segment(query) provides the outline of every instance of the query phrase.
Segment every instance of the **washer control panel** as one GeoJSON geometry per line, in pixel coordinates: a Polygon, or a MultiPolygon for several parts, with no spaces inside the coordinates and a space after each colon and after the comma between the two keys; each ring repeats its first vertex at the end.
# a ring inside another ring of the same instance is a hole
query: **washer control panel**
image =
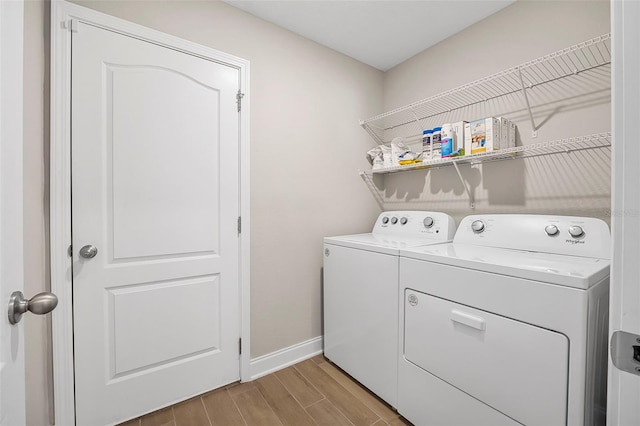
{"type": "Polygon", "coordinates": [[[426,238],[448,240],[452,239],[455,232],[455,222],[451,216],[441,212],[413,211],[390,211],[380,214],[372,232],[375,234],[394,235],[410,238],[426,238]]]}
{"type": "Polygon", "coordinates": [[[454,239],[454,243],[461,243],[539,252],[572,255],[605,259],[610,259],[610,232],[606,223],[600,219],[584,217],[556,216],[541,215],[476,215],[468,216],[461,221],[454,239]]]}

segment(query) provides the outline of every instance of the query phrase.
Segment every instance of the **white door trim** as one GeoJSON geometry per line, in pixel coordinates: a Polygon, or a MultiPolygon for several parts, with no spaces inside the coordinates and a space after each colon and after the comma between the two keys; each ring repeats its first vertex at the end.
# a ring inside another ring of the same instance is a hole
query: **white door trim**
{"type": "Polygon", "coordinates": [[[71,258],[66,254],[71,243],[70,113],[71,51],[71,32],[75,30],[75,20],[124,34],[233,67],[239,70],[241,91],[244,95],[240,117],[240,155],[240,204],[239,209],[242,219],[242,231],[240,235],[240,301],[242,352],[240,359],[240,377],[242,381],[251,380],[250,365],[250,212],[249,137],[249,61],[191,42],[83,7],[63,1],[53,1],[51,16],[51,104],[50,195],[51,291],[59,296],[59,304],[52,317],[55,420],[56,425],[75,425],[72,296],[71,258]]]}
{"type": "MultiPolygon", "coordinates": [[[[638,237],[640,227],[640,197],[638,191],[640,172],[637,166],[640,158],[638,119],[640,115],[640,76],[640,60],[637,54],[640,44],[640,34],[636,23],[640,15],[640,3],[633,1],[611,1],[612,54],[612,130],[613,136],[612,155],[612,252],[610,302],[609,339],[618,331],[640,334],[640,287],[637,282],[639,269],[637,255],[640,245],[638,237]]],[[[637,424],[640,420],[640,410],[637,403],[640,386],[640,378],[615,367],[609,350],[608,395],[607,424],[611,426],[637,424]]]]}

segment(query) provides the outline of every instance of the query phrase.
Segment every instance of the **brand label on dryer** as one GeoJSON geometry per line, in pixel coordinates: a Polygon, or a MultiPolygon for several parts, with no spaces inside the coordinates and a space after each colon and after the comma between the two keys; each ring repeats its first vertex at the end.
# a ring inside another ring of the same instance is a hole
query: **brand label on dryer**
{"type": "Polygon", "coordinates": [[[574,245],[577,244],[585,244],[585,241],[583,240],[577,240],[567,239],[566,242],[574,245]]]}
{"type": "Polygon", "coordinates": [[[416,306],[418,303],[418,297],[414,294],[410,294],[408,297],[408,303],[412,306],[416,306]]]}

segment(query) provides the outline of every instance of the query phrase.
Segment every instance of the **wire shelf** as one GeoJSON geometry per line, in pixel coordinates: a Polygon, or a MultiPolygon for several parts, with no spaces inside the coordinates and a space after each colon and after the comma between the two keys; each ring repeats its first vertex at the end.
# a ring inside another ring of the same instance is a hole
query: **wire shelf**
{"type": "Polygon", "coordinates": [[[586,41],[467,84],[362,121],[361,125],[373,138],[379,144],[389,143],[393,137],[402,136],[409,140],[419,140],[425,127],[424,121],[430,118],[501,97],[522,92],[533,124],[533,118],[526,91],[540,85],[582,73],[611,63],[611,34],[608,33],[586,41]]]}
{"type": "Polygon", "coordinates": [[[361,173],[376,174],[385,174],[403,171],[424,169],[433,167],[437,168],[446,166],[466,164],[476,164],[493,161],[518,158],[529,158],[544,155],[563,153],[588,149],[605,148],[611,146],[611,132],[602,133],[564,139],[530,144],[491,152],[475,154],[466,156],[439,159],[411,165],[397,166],[377,169],[361,173]]]}

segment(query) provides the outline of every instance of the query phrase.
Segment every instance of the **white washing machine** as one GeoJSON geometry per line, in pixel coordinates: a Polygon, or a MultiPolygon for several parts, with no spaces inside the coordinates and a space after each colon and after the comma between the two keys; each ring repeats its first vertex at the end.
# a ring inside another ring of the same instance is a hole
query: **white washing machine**
{"type": "Polygon", "coordinates": [[[398,412],[416,425],[605,425],[606,409],[608,309],[610,250],[610,231],[602,220],[590,218],[526,215],[477,215],[467,217],[460,223],[453,242],[442,245],[401,250],[400,271],[400,337],[398,412]]]}
{"type": "Polygon", "coordinates": [[[397,402],[398,329],[398,285],[399,249],[451,241],[455,231],[455,221],[444,213],[416,211],[393,211],[382,213],[378,218],[371,233],[324,238],[324,352],[325,356],[393,407],[397,402]]]}

